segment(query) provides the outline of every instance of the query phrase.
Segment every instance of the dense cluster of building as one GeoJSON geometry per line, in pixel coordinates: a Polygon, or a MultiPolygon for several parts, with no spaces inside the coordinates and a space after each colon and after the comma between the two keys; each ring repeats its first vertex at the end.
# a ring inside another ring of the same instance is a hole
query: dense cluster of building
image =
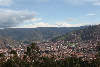
{"type": "MultiPolygon", "coordinates": [[[[44,56],[48,57],[52,57],[56,59],[57,60],[65,59],[65,58],[69,57],[73,57],[82,58],[83,62],[85,60],[91,60],[96,59],[96,57],[98,53],[99,45],[98,47],[97,42],[93,41],[90,41],[90,40],[86,42],[85,41],[83,42],[74,42],[70,41],[58,40],[60,41],[52,42],[44,42],[40,43],[42,42],[39,43],[38,41],[37,46],[39,47],[40,57],[44,57],[44,56]]],[[[21,44],[19,47],[15,48],[10,48],[0,49],[0,54],[4,54],[7,59],[8,59],[14,55],[12,53],[11,55],[11,50],[17,51],[16,52],[19,57],[23,57],[25,53],[27,50],[27,46],[28,46],[30,45],[25,45],[21,46],[21,44]]]]}
{"type": "Polygon", "coordinates": [[[61,40],[61,41],[54,42],[50,42],[40,43],[38,45],[40,48],[41,55],[44,56],[52,57],[52,56],[57,59],[57,60],[62,59],[69,57],[73,57],[82,58],[84,60],[91,60],[96,59],[96,56],[98,53],[97,47],[100,47],[98,46],[97,45],[94,40],[94,43],[93,41],[83,42],[76,43],[68,41],[66,41],[66,42],[61,40]]]}

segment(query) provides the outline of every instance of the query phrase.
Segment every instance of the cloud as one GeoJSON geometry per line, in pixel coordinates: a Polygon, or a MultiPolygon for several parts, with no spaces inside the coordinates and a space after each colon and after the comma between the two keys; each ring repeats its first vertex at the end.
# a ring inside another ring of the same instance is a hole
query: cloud
{"type": "Polygon", "coordinates": [[[43,19],[41,18],[35,18],[35,17],[29,20],[24,21],[27,23],[38,21],[41,21],[43,19]]]}
{"type": "Polygon", "coordinates": [[[59,27],[77,27],[82,25],[80,24],[70,24],[66,22],[59,22],[55,24],[59,27]]]}
{"type": "Polygon", "coordinates": [[[37,23],[29,24],[16,27],[14,28],[31,28],[44,27],[58,27],[55,25],[44,22],[39,22],[37,23]]]}
{"type": "Polygon", "coordinates": [[[36,23],[25,25],[20,26],[16,27],[12,27],[15,28],[31,28],[44,27],[77,27],[82,26],[87,24],[70,24],[66,22],[58,22],[54,24],[47,23],[45,22],[39,22],[37,23],[36,23]]]}
{"type": "Polygon", "coordinates": [[[98,6],[100,6],[100,2],[97,2],[93,3],[93,5],[98,6]]]}
{"type": "Polygon", "coordinates": [[[44,22],[34,22],[36,23],[26,24],[15,27],[10,27],[13,28],[31,28],[44,27],[78,27],[88,25],[96,25],[100,23],[100,22],[95,22],[95,24],[91,22],[82,22],[73,24],[66,22],[57,22],[54,24],[52,24],[44,22]]]}
{"type": "Polygon", "coordinates": [[[23,22],[28,21],[34,19],[35,13],[33,12],[28,11],[26,10],[27,11],[23,10],[18,10],[20,11],[16,10],[12,10],[4,9],[0,9],[0,28],[6,28],[11,27],[15,27],[19,25],[25,23],[23,22]]]}
{"type": "Polygon", "coordinates": [[[94,13],[90,13],[85,16],[96,16],[96,14],[94,13]]]}
{"type": "Polygon", "coordinates": [[[75,5],[80,5],[87,4],[91,4],[97,6],[99,6],[100,4],[100,0],[63,0],[67,3],[69,3],[75,5]]]}
{"type": "Polygon", "coordinates": [[[71,24],[73,23],[63,22],[57,22],[56,25],[58,27],[78,27],[86,25],[90,25],[91,23],[84,22],[83,24],[83,22],[77,23],[71,24]]]}
{"type": "Polygon", "coordinates": [[[10,6],[13,2],[13,0],[0,0],[0,6],[10,6]]]}

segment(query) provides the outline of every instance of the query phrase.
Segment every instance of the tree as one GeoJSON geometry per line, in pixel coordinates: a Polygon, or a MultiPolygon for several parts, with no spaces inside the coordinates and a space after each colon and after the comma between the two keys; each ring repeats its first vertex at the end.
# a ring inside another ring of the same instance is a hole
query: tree
{"type": "Polygon", "coordinates": [[[11,50],[10,54],[16,54],[18,53],[14,50],[11,50]]]}

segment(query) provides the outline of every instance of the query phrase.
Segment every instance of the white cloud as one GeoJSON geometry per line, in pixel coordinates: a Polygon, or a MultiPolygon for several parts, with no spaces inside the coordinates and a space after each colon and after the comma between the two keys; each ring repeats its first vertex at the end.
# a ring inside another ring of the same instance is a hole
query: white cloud
{"type": "Polygon", "coordinates": [[[43,22],[39,22],[37,23],[29,24],[16,27],[14,28],[30,28],[43,27],[57,27],[57,25],[55,25],[43,22]]]}
{"type": "Polygon", "coordinates": [[[36,23],[25,25],[20,26],[16,27],[12,27],[15,28],[31,28],[44,27],[77,27],[85,25],[88,25],[86,24],[70,24],[66,22],[59,22],[55,24],[51,24],[44,22],[39,22],[37,23],[36,23]]]}
{"type": "Polygon", "coordinates": [[[30,22],[41,21],[43,19],[41,18],[34,18],[36,17],[32,18],[31,20],[27,20],[25,21],[26,23],[30,22]]]}
{"type": "Polygon", "coordinates": [[[22,10],[19,11],[15,10],[4,9],[0,9],[0,26],[1,28],[14,27],[24,23],[26,21],[34,19],[35,13],[33,12],[22,10]]]}
{"type": "Polygon", "coordinates": [[[85,16],[96,16],[96,14],[94,13],[90,13],[85,16]]]}
{"type": "Polygon", "coordinates": [[[0,6],[10,6],[13,2],[13,0],[0,0],[0,6]]]}
{"type": "Polygon", "coordinates": [[[65,22],[59,22],[55,24],[59,27],[77,27],[82,25],[80,24],[72,24],[65,22]]]}
{"type": "Polygon", "coordinates": [[[96,23],[88,22],[82,22],[74,24],[73,24],[66,22],[57,22],[54,24],[52,24],[44,22],[39,22],[35,23],[27,24],[15,27],[10,27],[13,28],[31,28],[44,27],[78,27],[88,25],[96,25],[100,23],[100,22],[94,22],[96,23]]]}

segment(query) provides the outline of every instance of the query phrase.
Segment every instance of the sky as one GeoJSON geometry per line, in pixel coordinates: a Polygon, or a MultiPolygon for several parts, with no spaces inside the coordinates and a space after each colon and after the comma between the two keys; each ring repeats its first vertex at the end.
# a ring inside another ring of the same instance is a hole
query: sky
{"type": "Polygon", "coordinates": [[[0,0],[0,28],[28,28],[45,27],[74,27],[86,25],[92,25],[99,24],[100,22],[100,0],[0,0]]]}

